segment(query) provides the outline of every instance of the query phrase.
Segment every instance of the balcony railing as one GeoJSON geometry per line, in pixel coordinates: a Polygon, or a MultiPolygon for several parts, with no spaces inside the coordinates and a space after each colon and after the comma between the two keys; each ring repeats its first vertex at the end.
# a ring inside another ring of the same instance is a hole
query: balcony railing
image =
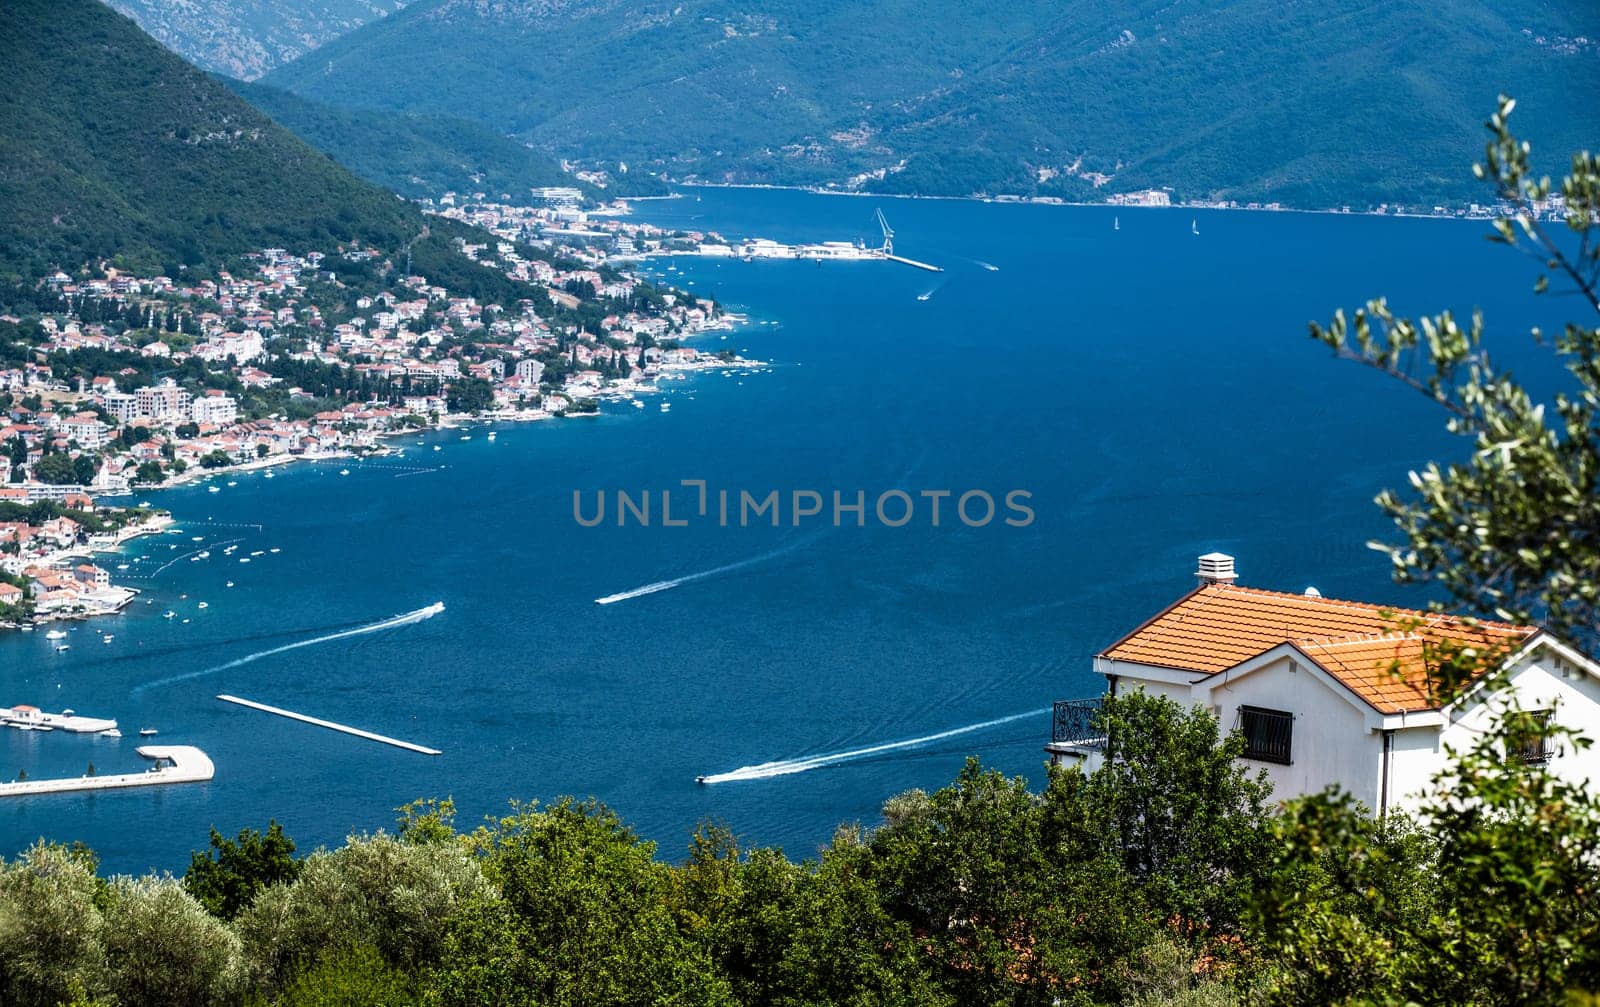
{"type": "Polygon", "coordinates": [[[1102,749],[1105,743],[1105,736],[1095,723],[1101,709],[1101,699],[1060,701],[1053,703],[1052,734],[1052,744],[1090,749],[1102,749]]]}

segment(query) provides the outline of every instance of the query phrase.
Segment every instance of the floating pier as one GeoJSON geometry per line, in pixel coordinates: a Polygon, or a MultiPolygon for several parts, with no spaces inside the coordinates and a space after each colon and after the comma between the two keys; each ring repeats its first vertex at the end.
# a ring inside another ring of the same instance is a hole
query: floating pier
{"type": "Polygon", "coordinates": [[[119,789],[135,787],[210,781],[214,775],[214,764],[201,749],[190,746],[143,746],[136,749],[139,755],[156,761],[156,765],[141,773],[32,780],[0,783],[0,798],[38,794],[119,789]]]}
{"type": "Polygon", "coordinates": [[[944,272],[943,268],[930,264],[911,259],[891,253],[885,252],[882,257],[887,260],[896,262],[931,272],[944,272]]]}
{"type": "Polygon", "coordinates": [[[219,700],[354,736],[382,743],[426,755],[437,756],[443,753],[439,750],[314,717],[229,695],[224,694],[215,696],[219,700]]]}

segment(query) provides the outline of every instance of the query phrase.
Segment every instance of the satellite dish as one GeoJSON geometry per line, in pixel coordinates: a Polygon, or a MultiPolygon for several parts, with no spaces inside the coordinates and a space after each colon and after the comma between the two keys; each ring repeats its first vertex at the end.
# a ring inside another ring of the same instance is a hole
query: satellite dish
{"type": "Polygon", "coordinates": [[[1303,592],[1304,596],[1314,598],[1321,598],[1322,596],[1321,592],[1314,586],[1309,586],[1303,592]]]}

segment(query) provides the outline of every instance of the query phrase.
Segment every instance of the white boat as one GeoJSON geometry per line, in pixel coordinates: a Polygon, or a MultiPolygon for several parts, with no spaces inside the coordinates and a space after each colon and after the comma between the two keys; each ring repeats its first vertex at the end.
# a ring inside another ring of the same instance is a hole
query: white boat
{"type": "Polygon", "coordinates": [[[191,541],[200,542],[204,540],[204,536],[193,536],[191,541]]]}
{"type": "Polygon", "coordinates": [[[472,439],[471,435],[462,435],[459,439],[462,441],[469,441],[472,439]]]}
{"type": "Polygon", "coordinates": [[[928,301],[933,296],[931,291],[917,295],[917,300],[923,302],[928,301]]]}
{"type": "Polygon", "coordinates": [[[275,477],[275,474],[270,470],[264,473],[264,478],[271,479],[275,477]]]}
{"type": "Polygon", "coordinates": [[[644,402],[636,398],[630,400],[632,405],[636,408],[643,409],[645,406],[644,402]]]}
{"type": "Polygon", "coordinates": [[[487,436],[487,440],[495,440],[497,436],[496,432],[491,431],[487,436]]]}
{"type": "Polygon", "coordinates": [[[200,609],[204,609],[208,608],[208,603],[203,601],[199,602],[197,607],[200,609]]]}
{"type": "Polygon", "coordinates": [[[119,571],[126,570],[130,568],[129,564],[120,564],[116,567],[119,571]]]}
{"type": "Polygon", "coordinates": [[[64,630],[55,629],[46,633],[46,638],[52,640],[64,639],[68,634],[64,630]]]}
{"type": "Polygon", "coordinates": [[[1114,231],[1120,230],[1120,219],[1115,217],[1114,218],[1114,231]]]}
{"type": "MultiPolygon", "coordinates": [[[[250,557],[258,557],[263,555],[263,551],[259,550],[250,552],[250,557]]],[[[272,551],[277,551],[276,549],[272,551]]]]}
{"type": "Polygon", "coordinates": [[[234,481],[229,481],[225,484],[229,487],[236,487],[238,482],[234,481]]]}
{"type": "Polygon", "coordinates": [[[442,450],[442,446],[438,445],[434,445],[433,450],[437,452],[442,450]]]}
{"type": "Polygon", "coordinates": [[[66,651],[70,649],[70,645],[66,644],[60,644],[55,647],[56,652],[62,652],[66,651]]]}
{"type": "Polygon", "coordinates": [[[281,552],[281,549],[278,547],[273,547],[268,551],[273,554],[277,554],[281,552]]]}
{"type": "Polygon", "coordinates": [[[1200,232],[1199,232],[1197,224],[1197,219],[1192,220],[1191,231],[1193,235],[1198,236],[1200,232]]]}
{"type": "Polygon", "coordinates": [[[341,469],[338,474],[341,476],[348,476],[350,473],[348,469],[341,469]]]}
{"type": "Polygon", "coordinates": [[[239,557],[239,563],[243,564],[247,564],[251,562],[250,557],[239,557]]]}
{"type": "Polygon", "coordinates": [[[158,734],[158,730],[154,728],[144,728],[139,731],[140,736],[145,737],[154,736],[158,734]]]}
{"type": "Polygon", "coordinates": [[[105,731],[101,732],[102,736],[115,739],[123,737],[119,729],[115,728],[112,728],[105,731]]]}
{"type": "Polygon", "coordinates": [[[103,639],[103,643],[108,644],[112,643],[114,639],[113,635],[107,634],[103,639]]]}
{"type": "Polygon", "coordinates": [[[220,488],[214,485],[208,487],[208,492],[213,493],[220,493],[220,488]]]}
{"type": "Polygon", "coordinates": [[[171,610],[168,610],[163,617],[170,620],[176,616],[175,612],[171,610]]]}
{"type": "Polygon", "coordinates": [[[233,581],[228,581],[225,586],[228,588],[231,588],[235,586],[233,581]]]}

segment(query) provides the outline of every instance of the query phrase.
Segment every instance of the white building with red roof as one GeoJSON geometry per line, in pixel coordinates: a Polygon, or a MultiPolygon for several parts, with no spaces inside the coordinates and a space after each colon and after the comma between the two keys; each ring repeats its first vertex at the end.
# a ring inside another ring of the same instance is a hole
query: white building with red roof
{"type": "MultiPolygon", "coordinates": [[[[1224,732],[1238,729],[1245,739],[1244,761],[1265,771],[1280,800],[1339,786],[1379,815],[1394,807],[1414,812],[1449,759],[1447,749],[1466,750],[1489,728],[1506,700],[1600,741],[1600,664],[1539,628],[1324,598],[1312,588],[1298,595],[1238,586],[1232,557],[1215,553],[1200,558],[1198,586],[1102,651],[1093,661],[1112,695],[1138,690],[1209,709],[1224,732]],[[1450,651],[1473,647],[1506,672],[1503,693],[1472,686],[1451,696],[1440,689],[1435,674],[1450,651]]],[[[1104,756],[1105,742],[1090,725],[1099,700],[1057,702],[1049,752],[1056,763],[1083,760],[1090,769],[1104,756]]],[[[1600,760],[1558,737],[1507,755],[1545,763],[1562,778],[1600,785],[1600,760]]]]}

